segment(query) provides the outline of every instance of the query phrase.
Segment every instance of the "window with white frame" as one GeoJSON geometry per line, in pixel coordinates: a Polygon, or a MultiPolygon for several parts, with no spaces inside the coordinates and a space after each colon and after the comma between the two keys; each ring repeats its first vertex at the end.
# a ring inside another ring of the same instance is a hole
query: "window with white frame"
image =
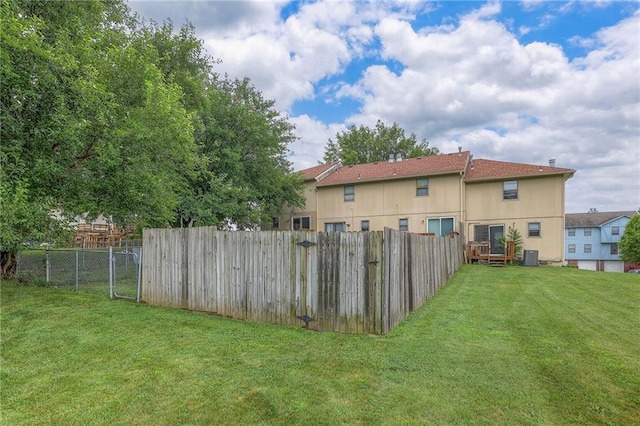
{"type": "Polygon", "coordinates": [[[531,237],[540,237],[541,235],[541,226],[540,222],[532,222],[528,223],[528,236],[531,237]]]}
{"type": "Polygon", "coordinates": [[[591,229],[589,228],[585,228],[584,231],[584,236],[591,236],[591,229]]]}
{"type": "Polygon", "coordinates": [[[572,228],[568,229],[568,236],[573,237],[575,236],[575,228],[572,228]]]}
{"type": "Polygon", "coordinates": [[[619,226],[612,226],[612,231],[612,235],[618,235],[620,234],[620,230],[619,226]]]}
{"type": "Polygon", "coordinates": [[[407,218],[400,218],[399,221],[399,230],[402,231],[407,231],[409,230],[408,223],[409,219],[407,218]]]}
{"type": "Polygon", "coordinates": [[[445,217],[441,218],[429,218],[427,221],[427,232],[435,234],[435,236],[442,237],[447,236],[455,230],[453,217],[445,217]]]}
{"type": "Polygon", "coordinates": [[[518,182],[516,181],[507,181],[503,182],[503,199],[505,200],[516,199],[518,198],[518,182]]]}
{"type": "Polygon", "coordinates": [[[370,230],[370,224],[369,220],[362,220],[361,223],[361,231],[365,231],[365,232],[370,230]]]}
{"type": "Polygon", "coordinates": [[[591,244],[584,244],[584,253],[590,253],[592,252],[592,248],[591,244]]]}
{"type": "Polygon", "coordinates": [[[355,199],[355,190],[353,185],[345,185],[344,188],[344,200],[345,202],[350,201],[354,201],[355,199]]]}
{"type": "Polygon", "coordinates": [[[418,178],[420,179],[416,179],[416,196],[428,196],[429,194],[429,179],[427,178],[418,178]]]}
{"type": "Polygon", "coordinates": [[[612,255],[618,255],[618,244],[614,243],[615,244],[611,244],[610,253],[612,255]]]}
{"type": "Polygon", "coordinates": [[[306,229],[311,229],[311,224],[310,217],[306,216],[302,217],[293,217],[292,220],[292,228],[293,230],[306,229]]]}
{"type": "Polygon", "coordinates": [[[568,252],[571,253],[575,253],[576,251],[576,245],[574,244],[569,244],[568,247],[568,252]]]}
{"type": "Polygon", "coordinates": [[[342,232],[346,231],[346,223],[344,222],[337,222],[335,223],[325,223],[325,232],[342,232]]]}

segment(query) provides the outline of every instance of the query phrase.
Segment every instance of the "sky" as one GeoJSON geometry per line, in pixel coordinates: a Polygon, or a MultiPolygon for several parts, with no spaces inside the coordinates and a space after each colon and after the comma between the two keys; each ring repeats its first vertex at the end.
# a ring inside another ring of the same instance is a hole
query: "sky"
{"type": "Polygon", "coordinates": [[[566,186],[566,213],[638,210],[640,206],[640,3],[615,1],[545,1],[535,0],[495,2],[383,0],[368,2],[334,1],[170,1],[129,0],[129,7],[144,19],[162,22],[169,18],[177,29],[189,20],[211,56],[221,61],[214,71],[238,78],[248,77],[265,98],[275,100],[275,107],[295,125],[298,140],[289,146],[289,158],[296,171],[320,164],[328,141],[352,125],[373,127],[378,119],[389,126],[394,123],[445,153],[469,150],[475,158],[543,165],[555,158],[556,166],[577,170],[566,186]]]}

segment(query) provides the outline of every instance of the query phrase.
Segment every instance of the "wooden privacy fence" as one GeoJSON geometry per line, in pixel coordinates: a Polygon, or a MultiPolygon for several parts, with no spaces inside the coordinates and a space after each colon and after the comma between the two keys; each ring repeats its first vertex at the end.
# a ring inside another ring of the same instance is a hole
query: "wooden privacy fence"
{"type": "Polygon", "coordinates": [[[304,325],[302,318],[312,319],[307,326],[314,330],[367,334],[385,334],[433,295],[459,267],[463,259],[463,247],[459,236],[439,238],[396,231],[321,233],[305,231],[283,231],[239,232],[219,231],[212,227],[177,229],[147,229],[143,231],[142,298],[146,303],[208,312],[245,320],[285,325],[304,325]]]}

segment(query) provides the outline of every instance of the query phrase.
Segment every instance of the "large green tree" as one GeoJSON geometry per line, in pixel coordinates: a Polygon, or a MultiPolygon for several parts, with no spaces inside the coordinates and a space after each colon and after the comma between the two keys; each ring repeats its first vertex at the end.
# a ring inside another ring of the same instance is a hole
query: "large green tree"
{"type": "Polygon", "coordinates": [[[627,224],[619,243],[619,250],[621,259],[628,262],[640,262],[640,210],[638,214],[634,215],[627,224]]]}
{"type": "Polygon", "coordinates": [[[415,134],[405,135],[405,131],[396,123],[389,127],[385,125],[382,121],[378,121],[373,129],[362,125],[358,127],[352,125],[347,131],[339,132],[336,136],[336,142],[330,139],[325,149],[324,162],[333,163],[339,161],[344,165],[349,165],[388,160],[390,155],[400,155],[404,158],[411,158],[439,154],[438,148],[430,147],[426,140],[418,141],[415,134]]]}
{"type": "Polygon", "coordinates": [[[285,205],[298,206],[303,204],[302,181],[299,175],[291,173],[291,165],[287,158],[287,146],[295,140],[294,127],[274,109],[274,102],[263,98],[259,91],[246,79],[241,80],[224,78],[215,81],[208,87],[206,109],[200,112],[204,131],[198,138],[206,164],[190,182],[191,191],[183,193],[183,199],[179,211],[179,219],[182,226],[194,224],[211,224],[223,228],[231,224],[244,228],[251,228],[270,219],[271,215],[279,213],[285,205]]]}
{"type": "Polygon", "coordinates": [[[3,271],[9,272],[15,252],[26,242],[52,238],[64,232],[65,221],[83,213],[108,215],[120,224],[134,223],[145,226],[237,224],[245,228],[257,225],[270,213],[275,213],[285,205],[301,204],[301,184],[286,157],[288,144],[294,140],[293,127],[273,107],[273,101],[264,100],[248,80],[223,79],[212,71],[216,62],[205,54],[202,40],[197,39],[190,23],[175,32],[171,23],[144,25],[131,15],[123,0],[90,0],[79,2],[60,2],[29,0],[3,0],[0,5],[0,243],[3,271]]]}
{"type": "Polygon", "coordinates": [[[266,100],[248,79],[232,79],[212,73],[217,62],[206,54],[202,41],[195,36],[193,25],[187,23],[177,33],[168,20],[161,25],[153,22],[145,29],[145,37],[158,51],[159,66],[167,80],[182,87],[183,105],[193,114],[194,134],[201,160],[194,172],[187,176],[188,188],[180,193],[180,201],[173,224],[177,226],[212,225],[224,228],[232,224],[244,228],[255,227],[287,205],[299,207],[302,203],[302,182],[299,176],[291,173],[291,164],[287,159],[288,145],[295,140],[294,127],[275,109],[273,100],[266,100]]]}
{"type": "Polygon", "coordinates": [[[137,41],[135,22],[130,19],[127,8],[119,1],[47,2],[6,0],[1,3],[0,68],[1,135],[0,158],[0,191],[2,210],[0,217],[0,249],[3,253],[3,271],[9,272],[8,262],[24,242],[52,235],[64,225],[64,219],[82,213],[111,215],[121,222],[133,219],[141,223],[160,225],[172,219],[178,204],[178,194],[186,185],[184,170],[193,168],[196,152],[190,116],[181,103],[182,92],[178,85],[166,83],[156,64],[158,52],[137,41]]]}

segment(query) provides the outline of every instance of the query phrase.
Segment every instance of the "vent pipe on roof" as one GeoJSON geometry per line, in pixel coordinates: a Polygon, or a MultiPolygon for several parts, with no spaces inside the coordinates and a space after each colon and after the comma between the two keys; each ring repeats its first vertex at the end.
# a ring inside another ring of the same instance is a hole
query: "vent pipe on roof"
{"type": "Polygon", "coordinates": [[[462,151],[462,146],[458,146],[458,152],[461,153],[462,151]]]}
{"type": "Polygon", "coordinates": [[[549,166],[551,167],[555,167],[555,164],[556,160],[554,159],[549,159],[549,166]]]}
{"type": "Polygon", "coordinates": [[[390,152],[388,162],[391,163],[395,162],[394,161],[394,155],[395,154],[391,153],[390,152]]]}

